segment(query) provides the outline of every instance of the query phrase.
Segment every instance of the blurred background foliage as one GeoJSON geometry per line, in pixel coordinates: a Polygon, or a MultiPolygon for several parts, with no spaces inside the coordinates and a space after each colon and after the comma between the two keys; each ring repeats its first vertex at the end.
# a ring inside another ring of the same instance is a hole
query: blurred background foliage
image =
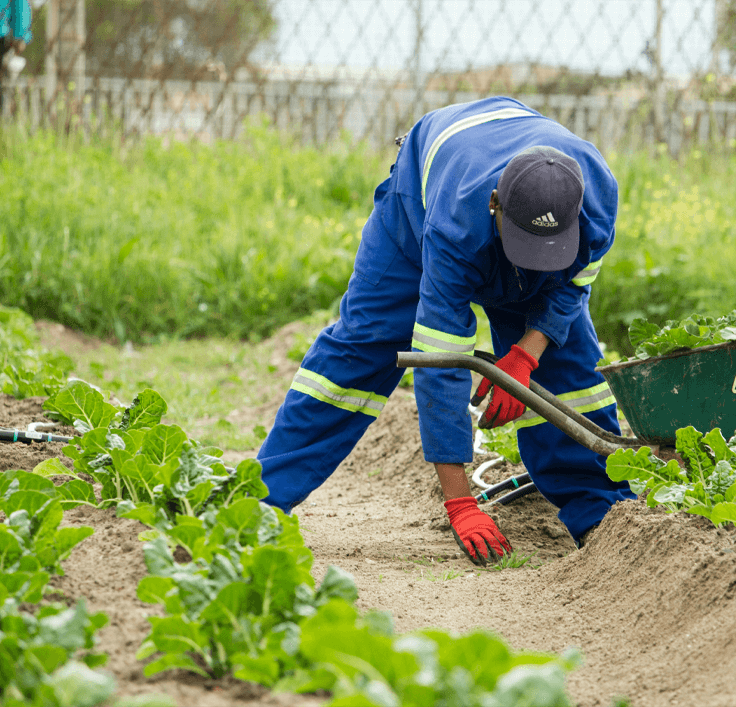
{"type": "MultiPolygon", "coordinates": [[[[379,154],[362,145],[353,146],[347,138],[327,149],[302,146],[264,121],[250,121],[241,140],[206,144],[151,137],[135,142],[45,131],[29,134],[17,125],[1,127],[0,145],[0,298],[5,305],[20,307],[35,318],[49,319],[109,340],[142,342],[171,337],[227,336],[257,340],[279,326],[319,309],[333,307],[346,288],[363,225],[371,210],[373,189],[386,176],[395,152],[379,154]]],[[[675,160],[657,147],[644,151],[607,155],[619,183],[620,199],[616,241],[593,287],[591,311],[602,341],[622,354],[630,354],[626,327],[635,317],[645,316],[659,323],[695,312],[719,315],[734,308],[736,300],[734,230],[729,185],[736,183],[736,157],[733,152],[697,149],[675,160]]]]}

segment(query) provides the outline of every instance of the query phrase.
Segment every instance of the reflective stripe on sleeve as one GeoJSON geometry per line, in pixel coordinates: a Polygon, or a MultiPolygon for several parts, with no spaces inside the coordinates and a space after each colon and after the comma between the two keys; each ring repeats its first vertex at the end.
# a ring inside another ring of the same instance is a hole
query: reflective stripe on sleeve
{"type": "Polygon", "coordinates": [[[474,351],[476,339],[475,334],[471,337],[462,337],[450,334],[415,323],[412,342],[412,347],[421,351],[431,353],[458,353],[472,355],[474,351]]]}
{"type": "Polygon", "coordinates": [[[359,412],[377,418],[387,402],[387,397],[372,392],[342,388],[325,377],[303,368],[299,368],[291,385],[292,389],[303,393],[323,402],[351,412],[359,412]]]}
{"type": "Polygon", "coordinates": [[[432,162],[441,146],[451,137],[465,129],[495,120],[523,117],[533,117],[537,114],[517,108],[506,108],[480,114],[463,119],[445,129],[433,142],[428,152],[423,166],[422,181],[422,204],[426,209],[426,186],[432,162]]]}
{"type": "Polygon", "coordinates": [[[600,270],[602,262],[602,258],[594,263],[590,263],[586,268],[578,273],[572,280],[573,284],[581,287],[592,283],[596,278],[600,270]]]}
{"type": "MultiPolygon", "coordinates": [[[[580,413],[589,412],[603,408],[616,402],[608,383],[604,382],[591,388],[566,393],[556,396],[559,400],[563,401],[580,413]]],[[[515,422],[516,429],[538,425],[548,421],[528,408],[515,422]]]]}

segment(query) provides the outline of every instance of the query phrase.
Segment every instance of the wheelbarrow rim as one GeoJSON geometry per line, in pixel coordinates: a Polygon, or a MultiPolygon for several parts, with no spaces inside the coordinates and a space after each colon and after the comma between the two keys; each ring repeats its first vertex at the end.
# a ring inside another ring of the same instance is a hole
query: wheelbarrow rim
{"type": "Polygon", "coordinates": [[[602,366],[597,366],[595,370],[604,374],[609,371],[616,370],[623,368],[650,365],[655,362],[663,360],[672,359],[699,354],[715,350],[720,350],[730,348],[736,348],[736,341],[731,341],[718,344],[714,344],[695,348],[679,349],[673,352],[667,354],[629,361],[620,362],[616,362],[602,366]]]}

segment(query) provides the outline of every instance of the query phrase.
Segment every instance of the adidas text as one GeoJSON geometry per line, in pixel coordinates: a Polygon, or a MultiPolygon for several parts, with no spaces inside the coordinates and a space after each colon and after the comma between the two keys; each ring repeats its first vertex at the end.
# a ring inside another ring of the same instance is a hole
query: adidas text
{"type": "Polygon", "coordinates": [[[547,212],[547,214],[536,218],[532,221],[532,225],[536,226],[549,227],[555,227],[559,225],[559,222],[555,220],[554,216],[551,212],[547,212]]]}

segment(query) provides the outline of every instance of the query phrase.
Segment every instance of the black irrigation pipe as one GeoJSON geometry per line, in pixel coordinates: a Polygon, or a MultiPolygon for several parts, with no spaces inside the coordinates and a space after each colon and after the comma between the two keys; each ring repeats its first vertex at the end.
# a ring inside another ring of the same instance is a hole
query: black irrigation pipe
{"type": "Polygon", "coordinates": [[[52,442],[69,443],[75,438],[36,432],[13,429],[0,429],[0,442],[9,443],[20,442],[26,444],[31,444],[34,442],[52,442]]]}
{"type": "Polygon", "coordinates": [[[506,494],[495,500],[491,501],[489,505],[506,505],[524,496],[538,491],[537,487],[532,483],[528,483],[506,494]]]}
{"type": "MultiPolygon", "coordinates": [[[[510,489],[514,489],[509,496],[522,488],[529,486],[524,494],[518,494],[513,496],[512,500],[528,493],[532,493],[536,489],[528,473],[524,473],[517,476],[508,478],[503,481],[489,487],[475,497],[478,502],[489,501],[491,497],[510,489]]],[[[504,505],[510,501],[504,501],[506,495],[501,499],[497,499],[491,503],[500,503],[504,505]]]]}

